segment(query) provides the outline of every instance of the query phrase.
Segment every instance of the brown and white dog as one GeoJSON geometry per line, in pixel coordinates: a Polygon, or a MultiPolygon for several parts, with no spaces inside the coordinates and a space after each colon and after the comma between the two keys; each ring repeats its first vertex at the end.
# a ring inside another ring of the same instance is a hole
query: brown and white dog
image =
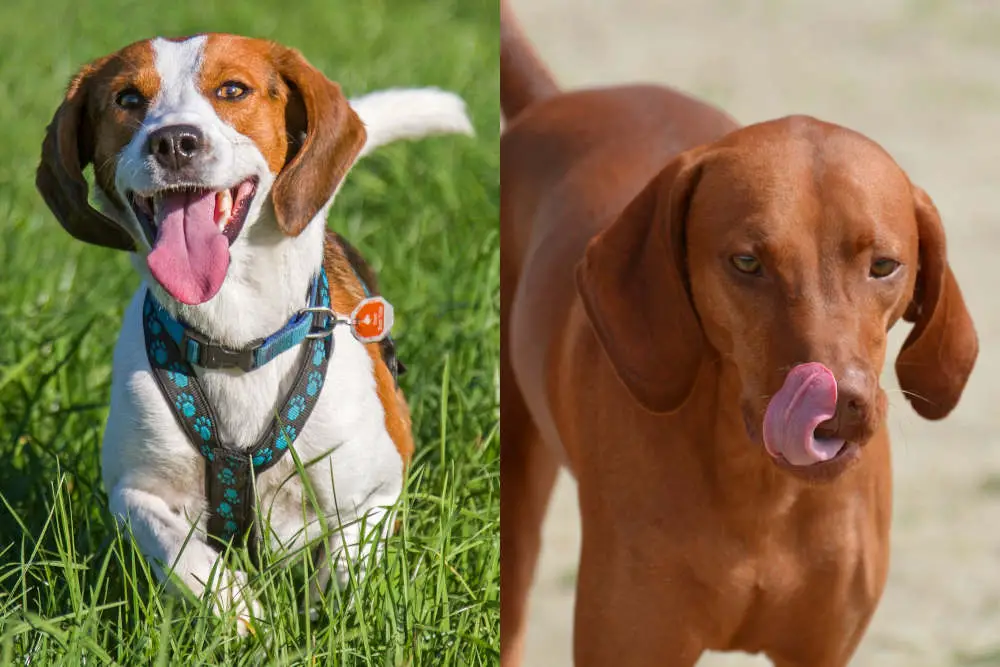
{"type": "MultiPolygon", "coordinates": [[[[195,592],[204,592],[220,556],[206,541],[205,463],[176,421],[153,377],[143,343],[142,303],[149,288],[169,313],[218,343],[237,349],[280,328],[304,303],[311,278],[325,265],[334,311],[345,317],[365,295],[345,249],[325,228],[326,213],[346,174],[359,157],[390,141],[439,133],[473,133],[461,98],[437,89],[393,89],[347,101],[340,89],[294,50],[272,42],[224,34],[203,34],[184,39],[144,39],[87,65],[74,77],[45,137],[36,185],[60,222],[76,239],[130,252],[143,282],[128,308],[114,356],[111,407],[103,442],[102,471],[111,509],[119,522],[129,522],[133,538],[162,580],[172,573],[195,592]],[[83,170],[90,163],[94,168],[94,196],[103,213],[91,208],[83,170]]],[[[376,343],[365,345],[337,326],[328,372],[337,390],[321,392],[316,407],[294,445],[298,459],[310,463],[307,474],[321,511],[308,501],[289,455],[256,481],[257,496],[268,521],[271,546],[290,550],[317,536],[321,519],[341,526],[327,545],[336,562],[336,578],[342,585],[347,573],[344,556],[364,555],[372,541],[361,534],[361,522],[385,535],[413,448],[408,408],[376,343]]],[[[198,369],[198,377],[217,414],[223,439],[243,449],[252,445],[270,421],[293,380],[305,347],[297,346],[254,371],[198,369]]],[[[235,605],[240,617],[260,614],[243,572],[220,570],[212,587],[219,610],[235,605]]]]}

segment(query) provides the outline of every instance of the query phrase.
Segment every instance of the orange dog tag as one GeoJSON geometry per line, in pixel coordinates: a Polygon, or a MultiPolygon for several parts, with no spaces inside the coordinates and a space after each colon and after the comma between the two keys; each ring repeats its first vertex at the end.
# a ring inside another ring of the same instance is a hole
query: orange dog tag
{"type": "Polygon", "coordinates": [[[361,342],[366,343],[379,342],[389,335],[393,324],[393,309],[390,303],[382,297],[378,296],[364,299],[360,302],[351,315],[351,327],[354,337],[361,342]]]}

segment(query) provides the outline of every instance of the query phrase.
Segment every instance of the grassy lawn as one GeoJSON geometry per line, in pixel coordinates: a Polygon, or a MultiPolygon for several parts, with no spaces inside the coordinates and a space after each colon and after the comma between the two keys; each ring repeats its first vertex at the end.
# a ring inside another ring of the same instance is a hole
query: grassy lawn
{"type": "Polygon", "coordinates": [[[498,662],[499,632],[498,298],[499,286],[498,10],[496,0],[301,0],[234,2],[179,0],[168,5],[127,0],[6,0],[0,4],[0,490],[0,664],[211,664],[478,665],[498,662]],[[267,37],[297,48],[350,95],[391,86],[434,85],[457,91],[467,99],[479,137],[442,137],[391,146],[366,159],[351,173],[328,222],[361,249],[378,271],[383,291],[396,307],[399,354],[410,370],[401,380],[412,406],[418,451],[401,508],[402,529],[390,540],[386,557],[339,601],[331,598],[317,621],[298,613],[299,590],[293,569],[267,562],[255,579],[265,609],[264,632],[240,642],[229,621],[218,622],[203,603],[163,594],[139,554],[114,527],[100,479],[99,451],[108,405],[112,353],[124,305],[139,283],[124,254],[83,245],[62,231],[32,186],[43,131],[72,73],[85,62],[143,37],[194,33],[208,30],[267,37]]]}

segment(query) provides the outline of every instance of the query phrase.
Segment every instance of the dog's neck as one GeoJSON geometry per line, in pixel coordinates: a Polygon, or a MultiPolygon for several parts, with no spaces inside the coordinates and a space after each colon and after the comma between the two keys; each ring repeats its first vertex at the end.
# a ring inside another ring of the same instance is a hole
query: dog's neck
{"type": "Polygon", "coordinates": [[[208,302],[195,306],[183,305],[168,297],[150,276],[143,256],[133,255],[133,264],[168,312],[215,342],[234,348],[244,347],[255,339],[266,337],[283,326],[297,310],[306,306],[307,294],[311,279],[322,266],[326,206],[297,237],[287,237],[277,227],[269,205],[261,217],[233,243],[227,276],[218,293],[208,302]]]}

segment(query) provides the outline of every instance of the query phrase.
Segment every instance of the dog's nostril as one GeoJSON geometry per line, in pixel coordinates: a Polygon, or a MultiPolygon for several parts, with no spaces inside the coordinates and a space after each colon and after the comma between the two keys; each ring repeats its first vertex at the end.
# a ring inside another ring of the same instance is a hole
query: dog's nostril
{"type": "Polygon", "coordinates": [[[165,156],[170,154],[172,150],[171,142],[167,136],[153,142],[153,151],[155,154],[165,156]]]}
{"type": "Polygon", "coordinates": [[[863,419],[869,408],[868,400],[871,386],[867,374],[858,368],[848,368],[842,374],[838,383],[839,396],[838,401],[838,408],[844,412],[844,416],[852,420],[863,419]]]}
{"type": "Polygon", "coordinates": [[[184,154],[190,155],[198,149],[199,143],[197,138],[192,135],[181,135],[179,142],[180,151],[184,154]]]}

